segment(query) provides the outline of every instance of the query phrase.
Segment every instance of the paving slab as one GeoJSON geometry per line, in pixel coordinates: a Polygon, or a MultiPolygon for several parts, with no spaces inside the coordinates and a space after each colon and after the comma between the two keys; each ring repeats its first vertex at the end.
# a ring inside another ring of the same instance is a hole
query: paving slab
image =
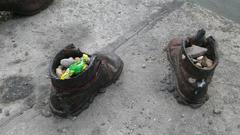
{"type": "Polygon", "coordinates": [[[240,95],[239,86],[240,50],[240,25],[189,2],[168,0],[101,0],[97,1],[91,0],[74,0],[70,1],[57,0],[46,10],[35,16],[26,18],[10,17],[0,24],[0,95],[0,107],[2,111],[0,115],[0,135],[43,135],[47,134],[56,135],[155,135],[238,135],[240,131],[240,95]],[[122,75],[116,83],[106,89],[106,93],[98,95],[91,106],[77,117],[65,119],[58,118],[46,112],[48,108],[48,99],[51,86],[48,75],[48,68],[51,58],[61,49],[69,43],[74,43],[85,52],[94,52],[101,49],[115,52],[123,59],[125,66],[122,75]],[[220,63],[216,70],[213,81],[209,87],[210,100],[199,109],[194,109],[178,104],[174,98],[173,91],[174,87],[172,82],[170,66],[166,55],[165,48],[171,38],[178,37],[185,37],[202,28],[206,28],[208,34],[214,36],[219,43],[220,63]],[[2,96],[11,94],[9,99],[2,96]],[[22,94],[22,91],[27,91],[27,94],[22,94]]]}

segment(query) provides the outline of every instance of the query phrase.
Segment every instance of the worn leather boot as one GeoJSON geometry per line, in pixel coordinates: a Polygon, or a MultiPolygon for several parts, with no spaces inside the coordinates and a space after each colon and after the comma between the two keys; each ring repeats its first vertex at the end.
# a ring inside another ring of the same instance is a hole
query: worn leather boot
{"type": "Polygon", "coordinates": [[[117,81],[122,71],[123,67],[123,62],[116,54],[112,53],[102,52],[98,52],[90,56],[90,63],[86,71],[79,75],[66,80],[60,80],[57,76],[55,71],[59,64],[61,59],[65,58],[74,57],[81,57],[83,53],[78,49],[76,49],[74,45],[69,45],[57,54],[50,66],[50,74],[52,85],[52,89],[50,97],[50,107],[53,113],[59,116],[63,117],[72,116],[76,116],[89,106],[89,105],[93,100],[96,95],[103,92],[102,89],[108,86],[117,81]]]}
{"type": "Polygon", "coordinates": [[[171,40],[167,48],[167,50],[168,58],[175,72],[176,94],[176,98],[178,102],[187,105],[189,105],[194,108],[197,108],[203,105],[208,99],[208,93],[207,95],[208,87],[209,83],[210,83],[214,73],[214,71],[218,63],[217,42],[213,39],[215,38],[211,37],[205,38],[205,31],[203,30],[199,30],[196,36],[190,38],[184,39],[178,39],[178,38],[171,40]],[[195,65],[194,61],[193,60],[186,52],[186,48],[192,45],[194,45],[192,44],[201,46],[207,48],[206,56],[212,60],[213,60],[213,63],[211,67],[205,68],[201,68],[195,65]]]}
{"type": "Polygon", "coordinates": [[[34,15],[38,13],[48,7],[53,1],[54,0],[0,0],[0,11],[9,11],[19,15],[29,16],[34,15]]]}

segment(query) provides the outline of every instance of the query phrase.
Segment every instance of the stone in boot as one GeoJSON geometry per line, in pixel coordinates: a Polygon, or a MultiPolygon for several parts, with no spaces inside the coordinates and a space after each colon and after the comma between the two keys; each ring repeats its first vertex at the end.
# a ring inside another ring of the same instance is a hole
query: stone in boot
{"type": "Polygon", "coordinates": [[[19,15],[30,16],[30,15],[34,15],[40,12],[49,6],[53,1],[54,0],[0,0],[0,11],[9,11],[15,13],[19,15]]]}
{"type": "Polygon", "coordinates": [[[181,103],[182,103],[186,105],[189,105],[194,108],[200,107],[202,105],[208,100],[208,96],[207,92],[208,88],[208,84],[210,83],[213,76],[214,72],[215,69],[218,64],[218,58],[217,49],[216,51],[217,44],[213,37],[209,37],[206,39],[202,39],[200,40],[196,38],[200,38],[205,37],[205,30],[200,30],[196,36],[183,40],[181,39],[175,39],[171,40],[167,48],[168,58],[175,72],[175,79],[177,87],[176,92],[176,98],[180,104],[181,103]],[[207,48],[206,57],[210,58],[213,62],[213,64],[209,67],[205,67],[203,68],[199,66],[199,63],[195,63],[194,59],[187,55],[186,50],[187,47],[191,47],[193,45],[197,45],[203,47],[203,46],[207,48]],[[204,33],[204,34],[198,34],[200,33],[204,33]],[[201,41],[203,42],[198,42],[201,41]]]}
{"type": "Polygon", "coordinates": [[[106,87],[117,81],[122,71],[123,67],[123,63],[121,59],[117,55],[113,53],[100,52],[90,55],[90,62],[88,68],[82,73],[76,76],[69,79],[64,80],[60,80],[55,71],[59,65],[61,60],[65,58],[74,57],[80,57],[84,54],[78,49],[76,49],[74,45],[69,45],[57,54],[51,64],[50,69],[50,75],[52,83],[52,89],[50,97],[50,107],[53,113],[59,116],[64,117],[71,116],[75,116],[82,112],[83,110],[87,108],[97,94],[102,92],[101,89],[106,87]]]}

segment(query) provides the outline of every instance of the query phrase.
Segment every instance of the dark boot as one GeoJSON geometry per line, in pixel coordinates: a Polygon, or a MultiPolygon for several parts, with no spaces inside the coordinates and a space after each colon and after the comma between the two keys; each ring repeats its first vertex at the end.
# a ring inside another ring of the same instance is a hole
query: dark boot
{"type": "Polygon", "coordinates": [[[19,15],[30,16],[30,15],[34,15],[38,13],[48,7],[53,1],[54,0],[0,0],[0,11],[8,11],[13,12],[19,15]]]}
{"type": "Polygon", "coordinates": [[[83,53],[78,49],[76,49],[74,45],[69,45],[64,49],[57,54],[52,63],[50,67],[50,75],[52,83],[53,88],[50,97],[50,107],[53,113],[57,115],[62,117],[71,116],[75,116],[82,112],[83,110],[87,108],[97,94],[102,92],[101,89],[106,87],[117,81],[122,71],[123,67],[123,63],[121,59],[117,55],[113,53],[107,53],[101,52],[90,55],[90,63],[86,71],[79,75],[70,79],[64,80],[64,81],[59,79],[56,74],[55,71],[59,64],[61,59],[71,57],[81,57],[83,53]]]}
{"type": "Polygon", "coordinates": [[[197,35],[191,38],[188,38],[184,40],[180,39],[175,39],[171,40],[167,48],[168,58],[175,72],[176,90],[176,98],[180,104],[181,103],[182,103],[186,105],[189,105],[194,108],[200,107],[202,105],[208,100],[208,96],[207,92],[208,88],[208,84],[210,83],[213,76],[214,72],[215,69],[218,64],[218,58],[217,49],[216,51],[217,44],[215,40],[211,37],[205,38],[205,32],[204,30],[200,30],[197,35]],[[205,55],[210,59],[214,62],[213,63],[211,67],[205,68],[199,67],[194,63],[193,58],[186,53],[186,48],[194,44],[203,47],[207,48],[208,50],[205,55]]]}

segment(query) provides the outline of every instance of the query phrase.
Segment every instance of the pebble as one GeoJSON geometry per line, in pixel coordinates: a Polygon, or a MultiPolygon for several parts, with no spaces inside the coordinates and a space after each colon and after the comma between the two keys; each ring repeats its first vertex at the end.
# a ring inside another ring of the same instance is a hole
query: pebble
{"type": "Polygon", "coordinates": [[[144,65],[143,63],[142,68],[145,69],[146,67],[145,63],[144,65]]]}
{"type": "Polygon", "coordinates": [[[188,55],[194,58],[198,58],[197,57],[205,55],[205,53],[209,50],[206,48],[200,47],[195,45],[191,45],[193,46],[186,48],[186,51],[187,55],[188,55]]]}
{"type": "Polygon", "coordinates": [[[196,79],[194,78],[190,78],[192,77],[188,78],[188,82],[192,84],[195,83],[196,83],[196,79]]]}
{"type": "Polygon", "coordinates": [[[62,131],[64,133],[68,132],[67,131],[67,129],[63,128],[62,131]]]}
{"type": "Polygon", "coordinates": [[[67,59],[62,59],[60,62],[61,65],[67,68],[76,61],[71,57],[67,59]]]}
{"type": "Polygon", "coordinates": [[[196,63],[196,66],[201,67],[202,69],[202,67],[201,63],[196,63]]]}
{"type": "Polygon", "coordinates": [[[211,67],[213,65],[213,61],[209,59],[205,56],[202,62],[202,65],[205,67],[211,67]]]}
{"type": "Polygon", "coordinates": [[[60,66],[56,69],[56,73],[59,78],[62,76],[63,72],[63,71],[60,66]]]}
{"type": "Polygon", "coordinates": [[[53,116],[52,115],[50,111],[46,109],[42,109],[44,110],[41,110],[41,115],[48,118],[49,117],[53,116]]]}
{"type": "Polygon", "coordinates": [[[63,129],[57,129],[58,132],[62,135],[68,134],[67,133],[67,129],[65,128],[61,128],[63,129]]]}
{"type": "Polygon", "coordinates": [[[156,59],[156,57],[152,56],[151,59],[153,61],[157,60],[156,59]]]}
{"type": "Polygon", "coordinates": [[[200,61],[201,60],[205,57],[204,56],[200,56],[196,59],[200,61]]]}
{"type": "Polygon", "coordinates": [[[78,117],[72,117],[72,119],[74,122],[77,118],[78,117]]]}
{"type": "Polygon", "coordinates": [[[222,113],[223,112],[219,109],[215,109],[217,108],[213,109],[213,114],[217,114],[218,115],[222,113]]]}
{"type": "Polygon", "coordinates": [[[183,60],[187,58],[186,57],[183,53],[182,55],[182,58],[183,60]]]}

